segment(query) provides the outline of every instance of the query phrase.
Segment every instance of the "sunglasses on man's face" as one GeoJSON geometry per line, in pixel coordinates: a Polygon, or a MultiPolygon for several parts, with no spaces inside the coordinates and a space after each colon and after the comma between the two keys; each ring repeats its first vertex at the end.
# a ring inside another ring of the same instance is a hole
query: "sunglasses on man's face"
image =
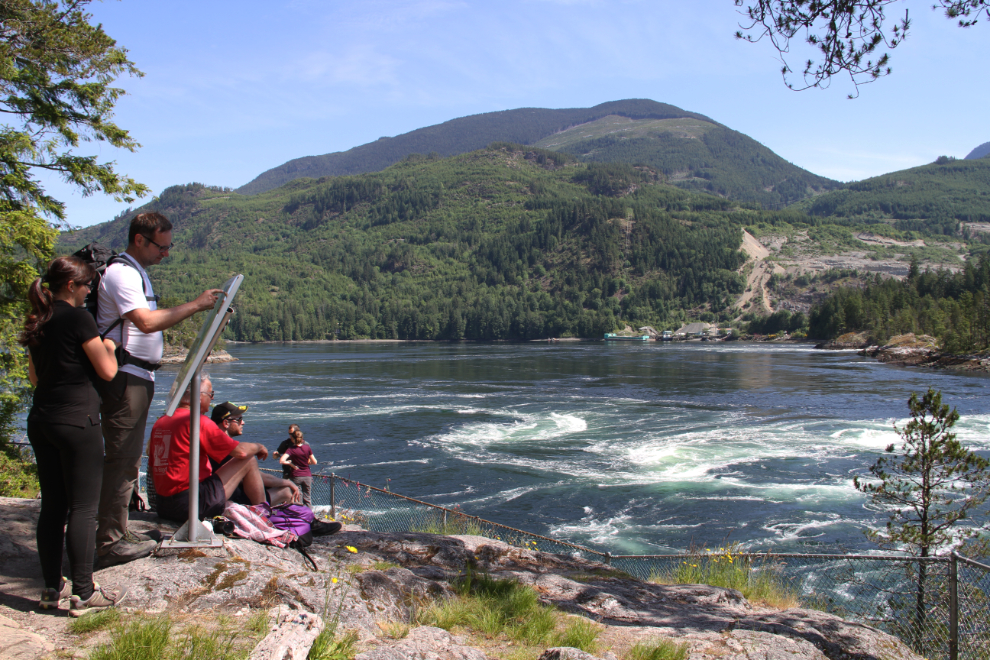
{"type": "Polygon", "coordinates": [[[157,247],[160,253],[163,254],[167,253],[170,249],[174,247],[174,243],[171,243],[167,246],[159,244],[150,238],[146,236],[142,235],[147,242],[157,247]]]}

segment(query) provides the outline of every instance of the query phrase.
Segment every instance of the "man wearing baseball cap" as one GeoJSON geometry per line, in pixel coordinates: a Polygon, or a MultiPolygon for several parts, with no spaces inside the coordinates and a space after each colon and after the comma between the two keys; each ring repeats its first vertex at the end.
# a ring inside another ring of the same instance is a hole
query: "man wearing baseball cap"
{"type": "MultiPolygon", "coordinates": [[[[211,418],[214,423],[226,432],[227,428],[224,423],[232,423],[236,422],[239,427],[243,422],[243,413],[248,410],[248,406],[237,406],[228,401],[226,401],[215,406],[211,414],[211,418]]],[[[241,432],[232,433],[228,432],[231,437],[241,436],[241,432]]]]}
{"type": "MultiPolygon", "coordinates": [[[[211,414],[211,420],[232,439],[242,435],[244,423],[243,414],[248,410],[248,406],[238,406],[228,401],[215,405],[211,414]]],[[[263,484],[270,501],[272,501],[272,489],[280,489],[287,488],[291,492],[290,501],[295,502],[301,502],[301,495],[297,486],[291,481],[277,477],[267,472],[262,471],[261,476],[263,484]]],[[[250,505],[251,503],[242,489],[239,485],[230,498],[235,503],[250,505]]],[[[230,456],[219,463],[214,463],[210,458],[214,471],[229,460],[230,456]]]]}

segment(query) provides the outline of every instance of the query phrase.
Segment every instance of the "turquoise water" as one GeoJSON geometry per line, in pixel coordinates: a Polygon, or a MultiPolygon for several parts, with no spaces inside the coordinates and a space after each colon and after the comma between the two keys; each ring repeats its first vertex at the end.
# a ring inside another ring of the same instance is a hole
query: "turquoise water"
{"type": "MultiPolygon", "coordinates": [[[[244,439],[276,448],[290,423],[299,423],[324,469],[444,506],[459,505],[466,511],[498,522],[619,553],[660,553],[735,541],[750,550],[825,551],[868,549],[863,530],[884,520],[851,485],[854,475],[863,475],[885,446],[897,440],[893,425],[905,422],[909,394],[936,387],[963,416],[957,427],[959,439],[972,448],[990,451],[990,401],[987,377],[883,365],[849,352],[819,352],[807,345],[723,344],[531,344],[344,343],[233,345],[229,350],[238,362],[208,366],[219,401],[249,405],[244,439]]],[[[151,417],[159,415],[176,370],[161,370],[151,417]]]]}

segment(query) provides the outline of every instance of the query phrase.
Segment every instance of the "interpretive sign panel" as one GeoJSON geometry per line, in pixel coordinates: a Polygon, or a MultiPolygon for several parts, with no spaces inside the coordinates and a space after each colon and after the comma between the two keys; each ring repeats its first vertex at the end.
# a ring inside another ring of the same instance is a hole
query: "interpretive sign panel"
{"type": "Polygon", "coordinates": [[[187,357],[174,381],[166,400],[166,415],[170,416],[174,414],[183,393],[189,385],[194,372],[200,367],[212,350],[226,322],[229,318],[228,310],[244,278],[239,273],[227,281],[222,287],[224,294],[219,297],[213,309],[209,311],[206,319],[196,339],[190,348],[187,357]]]}

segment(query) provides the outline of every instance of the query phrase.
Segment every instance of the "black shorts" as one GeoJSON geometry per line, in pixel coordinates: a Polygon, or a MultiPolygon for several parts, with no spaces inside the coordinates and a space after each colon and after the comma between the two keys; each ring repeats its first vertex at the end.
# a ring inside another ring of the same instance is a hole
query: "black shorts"
{"type": "MultiPolygon", "coordinates": [[[[227,499],[222,481],[218,475],[214,474],[199,483],[199,520],[222,515],[225,509],[227,499]]],[[[184,522],[188,519],[189,499],[189,489],[180,492],[168,497],[158,496],[157,510],[160,517],[178,522],[184,522]]]]}
{"type": "MultiPolygon", "coordinates": [[[[229,499],[233,502],[239,504],[246,506],[252,506],[251,502],[244,491],[243,486],[239,484],[235,489],[229,499]]],[[[271,502],[271,495],[268,489],[264,489],[266,501],[270,504],[271,502]]]]}

